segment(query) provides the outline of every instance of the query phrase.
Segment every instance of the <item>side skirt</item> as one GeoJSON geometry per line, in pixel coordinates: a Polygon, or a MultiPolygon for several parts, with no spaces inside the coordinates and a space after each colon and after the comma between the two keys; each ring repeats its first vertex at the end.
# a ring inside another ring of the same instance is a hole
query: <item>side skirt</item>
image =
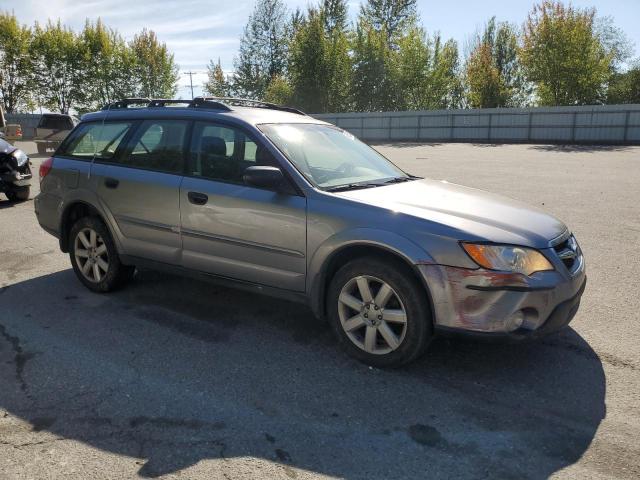
{"type": "Polygon", "coordinates": [[[124,265],[133,265],[139,268],[160,271],[176,275],[184,276],[209,282],[220,286],[247,291],[302,304],[309,304],[307,296],[303,293],[288,290],[245,281],[201,271],[189,269],[183,267],[127,255],[120,255],[120,259],[124,265]]]}

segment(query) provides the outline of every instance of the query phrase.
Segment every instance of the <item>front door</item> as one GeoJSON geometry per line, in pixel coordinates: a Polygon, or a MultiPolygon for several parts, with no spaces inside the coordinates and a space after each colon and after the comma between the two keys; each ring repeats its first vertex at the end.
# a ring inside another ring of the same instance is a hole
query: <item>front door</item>
{"type": "Polygon", "coordinates": [[[181,225],[183,244],[182,262],[185,267],[240,280],[297,291],[304,291],[306,267],[306,197],[293,194],[289,195],[245,185],[242,180],[243,171],[249,166],[275,164],[275,160],[241,129],[207,122],[195,122],[192,136],[191,153],[188,159],[187,172],[180,189],[181,225]]]}
{"type": "Polygon", "coordinates": [[[182,120],[145,120],[139,124],[131,136],[125,148],[111,161],[95,161],[92,173],[101,200],[117,225],[124,254],[176,265],[180,264],[181,240],[179,230],[180,223],[179,190],[183,175],[185,149],[188,138],[189,122],[182,120]]]}

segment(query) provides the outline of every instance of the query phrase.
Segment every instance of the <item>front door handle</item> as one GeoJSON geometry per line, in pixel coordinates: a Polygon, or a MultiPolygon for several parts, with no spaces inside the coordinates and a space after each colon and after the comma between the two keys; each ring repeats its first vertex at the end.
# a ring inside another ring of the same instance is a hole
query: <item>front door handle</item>
{"type": "Polygon", "coordinates": [[[190,203],[197,205],[204,205],[206,204],[208,200],[208,196],[205,194],[197,192],[188,192],[188,198],[190,203]]]}
{"type": "Polygon", "coordinates": [[[104,183],[107,188],[113,189],[117,188],[119,184],[119,180],[118,180],[114,178],[105,178],[104,183]]]}

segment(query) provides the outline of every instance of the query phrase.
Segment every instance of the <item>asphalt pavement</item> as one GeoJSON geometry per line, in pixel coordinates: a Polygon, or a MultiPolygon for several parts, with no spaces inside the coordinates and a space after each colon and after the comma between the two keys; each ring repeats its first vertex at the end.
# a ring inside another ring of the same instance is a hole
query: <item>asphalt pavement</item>
{"type": "MultiPolygon", "coordinates": [[[[439,144],[433,145],[394,144],[376,147],[408,172],[501,193],[541,207],[562,219],[572,228],[585,253],[589,280],[580,310],[569,327],[559,334],[531,344],[515,345],[443,338],[436,339],[425,357],[409,367],[391,371],[371,369],[350,359],[340,350],[327,325],[314,319],[305,306],[160,273],[141,271],[125,290],[105,295],[91,293],[74,277],[67,255],[60,253],[56,239],[38,228],[31,201],[12,205],[0,193],[0,479],[187,478],[327,478],[368,479],[413,478],[638,478],[640,474],[640,261],[637,249],[640,245],[640,147],[439,144]]],[[[35,150],[34,143],[20,144],[31,155],[35,150]]],[[[41,159],[33,155],[35,173],[41,159]]]]}

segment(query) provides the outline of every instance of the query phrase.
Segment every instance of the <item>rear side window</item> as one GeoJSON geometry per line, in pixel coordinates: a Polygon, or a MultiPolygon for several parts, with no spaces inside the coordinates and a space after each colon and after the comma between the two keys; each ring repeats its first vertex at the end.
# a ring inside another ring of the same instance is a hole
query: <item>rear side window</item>
{"type": "Polygon", "coordinates": [[[56,130],[71,130],[73,127],[73,123],[70,117],[62,116],[53,116],[44,114],[41,118],[37,128],[49,129],[56,130]]]}
{"type": "Polygon", "coordinates": [[[92,160],[95,154],[96,159],[109,160],[113,158],[117,149],[131,127],[132,122],[95,122],[82,124],[76,129],[64,143],[57,154],[63,156],[68,156],[81,159],[92,160]]]}
{"type": "Polygon", "coordinates": [[[119,156],[118,163],[127,166],[169,173],[183,173],[185,141],[188,123],[182,120],[148,120],[142,122],[130,141],[124,154],[119,156]]]}

